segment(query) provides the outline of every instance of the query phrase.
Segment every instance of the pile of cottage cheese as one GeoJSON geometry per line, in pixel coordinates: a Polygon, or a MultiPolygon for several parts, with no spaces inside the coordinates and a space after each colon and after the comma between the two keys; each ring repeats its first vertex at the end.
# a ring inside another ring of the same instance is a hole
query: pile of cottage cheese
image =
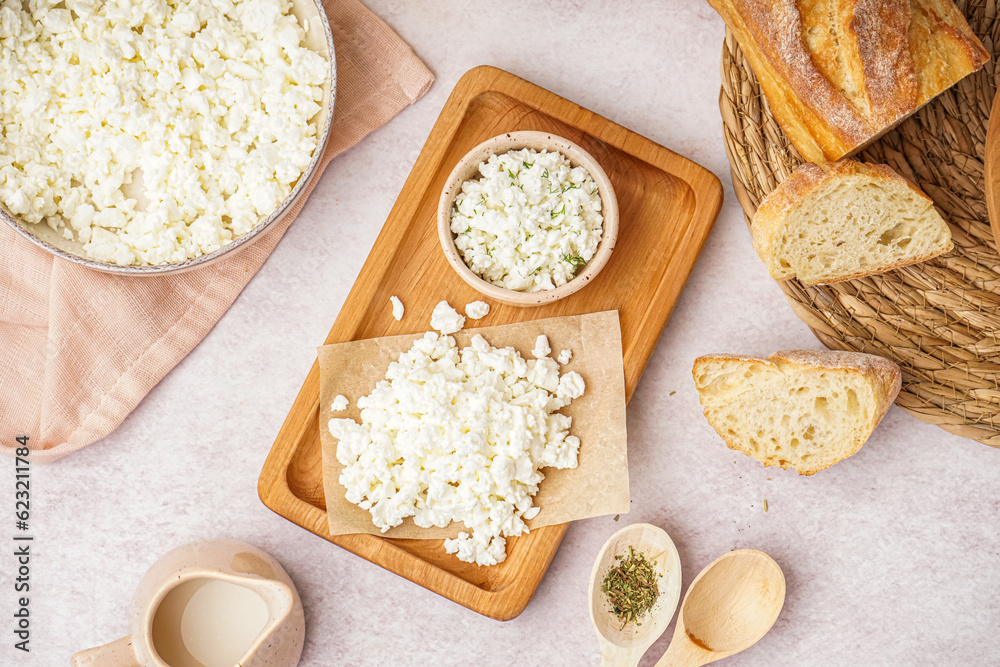
{"type": "Polygon", "coordinates": [[[492,156],[478,168],[482,178],[465,182],[455,201],[451,222],[457,248],[472,271],[492,284],[512,290],[532,292],[551,290],[571,280],[579,269],[592,259],[601,240],[603,220],[601,200],[596,183],[585,169],[572,166],[568,158],[559,152],[537,151],[527,148],[492,156]]]}
{"type": "Polygon", "coordinates": [[[460,520],[471,530],[445,542],[446,550],[464,561],[490,566],[506,559],[506,537],[528,532],[525,522],[540,511],[532,503],[543,477],[542,467],[576,468],[580,439],[568,433],[573,419],[557,412],[584,393],[584,379],[576,372],[559,373],[559,364],[548,356],[550,350],[546,336],[540,336],[533,352],[535,359],[525,360],[514,348],[494,348],[480,335],[474,336],[469,347],[459,348],[452,336],[428,332],[389,366],[385,377],[368,396],[358,399],[362,422],[336,418],[329,420],[330,433],[338,439],[337,458],[344,467],[339,480],[346,489],[346,498],[371,513],[374,524],[384,532],[411,516],[420,527],[443,527],[460,520]]]}
{"type": "Polygon", "coordinates": [[[290,13],[290,0],[64,0],[3,0],[0,4],[0,124],[0,199],[10,212],[31,223],[44,223],[81,243],[88,258],[122,265],[175,263],[217,250],[245,233],[276,209],[308,166],[318,141],[313,117],[319,112],[330,67],[325,58],[303,46],[304,30],[290,13]]]}

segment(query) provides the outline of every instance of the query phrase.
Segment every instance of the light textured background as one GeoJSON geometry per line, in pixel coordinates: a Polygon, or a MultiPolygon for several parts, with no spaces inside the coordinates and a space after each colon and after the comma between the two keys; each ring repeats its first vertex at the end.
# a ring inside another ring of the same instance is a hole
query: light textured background
{"type": "MultiPolygon", "coordinates": [[[[74,651],[112,640],[126,633],[126,608],[140,576],[163,552],[188,541],[222,535],[251,541],[277,556],[297,583],[306,607],[308,630],[302,665],[597,665],[600,656],[587,611],[586,585],[592,562],[605,538],[627,522],[649,521],[667,529],[680,550],[686,585],[708,562],[732,548],[753,547],[769,552],[783,567],[789,586],[785,608],[773,630],[753,649],[728,661],[733,665],[1000,665],[1000,484],[1000,452],[947,434],[894,408],[858,455],[810,479],[767,468],[728,450],[703,419],[689,374],[692,360],[701,353],[729,351],[764,355],[778,349],[821,347],[793,313],[755,255],[730,184],[717,105],[722,23],[703,0],[555,0],[528,2],[367,2],[408,41],[439,78],[426,98],[332,163],[307,206],[265,266],[203,343],[165,378],[112,436],[49,467],[34,469],[33,653],[26,657],[11,650],[10,555],[0,559],[0,664],[65,665],[74,651]],[[532,602],[520,617],[504,624],[483,618],[325,542],[268,511],[257,498],[256,479],[275,435],[439,112],[461,73],[481,63],[503,67],[666,145],[713,170],[727,187],[725,207],[628,409],[633,510],[616,524],[609,516],[573,524],[532,602]]],[[[642,662],[650,666],[665,649],[672,626],[642,662]]],[[[0,489],[12,488],[11,473],[0,473],[0,489]]]]}

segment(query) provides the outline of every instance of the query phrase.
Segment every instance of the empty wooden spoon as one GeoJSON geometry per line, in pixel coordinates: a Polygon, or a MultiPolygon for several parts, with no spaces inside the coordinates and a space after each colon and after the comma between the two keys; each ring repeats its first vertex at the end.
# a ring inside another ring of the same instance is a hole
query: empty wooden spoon
{"type": "Polygon", "coordinates": [[[781,568],[766,554],[756,550],[745,549],[729,552],[708,565],[693,581],[685,594],[670,646],[655,667],[696,667],[728,657],[755,644],[771,629],[782,608],[785,595],[785,581],[781,568]]]}
{"type": "Polygon", "coordinates": [[[1000,181],[1000,127],[1000,89],[998,89],[992,105],[986,139],[984,160],[985,166],[984,178],[986,203],[993,235],[998,247],[1000,247],[1000,181]]]}
{"type": "Polygon", "coordinates": [[[679,556],[672,541],[664,530],[649,524],[633,524],[618,531],[608,539],[596,559],[590,578],[590,615],[601,645],[601,666],[606,667],[634,667],[649,647],[659,638],[670,623],[679,600],[681,584],[681,569],[679,556]],[[628,554],[629,546],[649,560],[660,577],[657,582],[659,595],[652,609],[636,622],[623,626],[613,611],[607,596],[601,589],[609,570],[617,564],[616,556],[628,554]]]}

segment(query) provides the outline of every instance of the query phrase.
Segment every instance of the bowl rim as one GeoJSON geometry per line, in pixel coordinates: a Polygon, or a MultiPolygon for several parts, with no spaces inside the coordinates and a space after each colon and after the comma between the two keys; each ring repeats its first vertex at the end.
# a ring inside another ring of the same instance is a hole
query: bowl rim
{"type": "Polygon", "coordinates": [[[611,182],[604,170],[592,155],[573,141],[551,132],[527,130],[507,132],[493,137],[479,144],[463,156],[450,173],[443,188],[438,208],[438,233],[441,246],[450,265],[464,281],[485,296],[515,306],[540,306],[570,296],[584,287],[599,274],[609,260],[617,239],[619,220],[618,202],[611,182]],[[499,154],[523,148],[559,152],[568,158],[573,166],[580,166],[586,169],[597,185],[602,204],[602,236],[594,256],[573,279],[555,289],[536,292],[522,292],[497,286],[480,277],[467,266],[456,247],[451,229],[452,205],[465,181],[475,179],[479,166],[494,154],[499,154]]]}
{"type": "Polygon", "coordinates": [[[155,265],[119,265],[87,258],[59,248],[35,235],[0,203],[0,217],[22,237],[55,256],[85,267],[107,273],[130,276],[152,276],[184,272],[209,265],[231,253],[258,240],[296,204],[303,194],[306,187],[316,175],[330,136],[337,94],[337,75],[335,46],[331,26],[321,0],[314,0],[325,36],[329,52],[330,80],[330,92],[326,118],[308,167],[299,178],[289,194],[270,215],[260,221],[249,231],[228,244],[212,252],[179,262],[155,265]]]}

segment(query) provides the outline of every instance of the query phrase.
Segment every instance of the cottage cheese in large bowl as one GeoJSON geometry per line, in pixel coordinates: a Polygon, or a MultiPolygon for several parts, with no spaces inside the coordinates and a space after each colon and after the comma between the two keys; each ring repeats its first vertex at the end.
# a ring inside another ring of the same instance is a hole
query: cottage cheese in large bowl
{"type": "Polygon", "coordinates": [[[0,119],[6,131],[0,137],[0,200],[10,221],[49,250],[97,268],[128,267],[134,272],[189,266],[257,233],[286,209],[315,168],[328,131],[333,95],[332,40],[317,3],[282,0],[203,0],[198,2],[129,0],[20,3],[7,1],[0,4],[0,119]]]}

